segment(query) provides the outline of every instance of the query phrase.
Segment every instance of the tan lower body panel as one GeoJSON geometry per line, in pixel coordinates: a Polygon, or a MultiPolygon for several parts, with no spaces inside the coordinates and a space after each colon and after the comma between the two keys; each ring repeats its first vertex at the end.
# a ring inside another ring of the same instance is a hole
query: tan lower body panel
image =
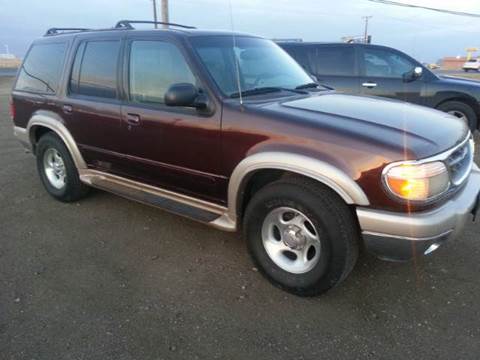
{"type": "Polygon", "coordinates": [[[209,225],[224,231],[236,231],[236,222],[230,218],[226,207],[196,198],[157,187],[145,184],[118,176],[94,170],[86,169],[88,170],[80,170],[80,180],[87,185],[111,192],[120,196],[162,209],[209,225]]]}

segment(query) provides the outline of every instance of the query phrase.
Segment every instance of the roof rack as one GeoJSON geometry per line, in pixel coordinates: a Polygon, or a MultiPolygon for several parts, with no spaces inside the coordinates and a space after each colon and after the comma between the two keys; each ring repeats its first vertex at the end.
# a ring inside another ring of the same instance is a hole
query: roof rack
{"type": "Polygon", "coordinates": [[[153,21],[143,20],[119,20],[114,28],[102,29],[80,28],[75,27],[61,28],[57,27],[48,29],[44,35],[45,36],[50,36],[73,32],[97,31],[120,30],[128,30],[135,29],[131,24],[153,24],[166,25],[170,26],[183,28],[188,29],[194,29],[196,27],[179,24],[174,23],[153,21]]]}
{"type": "Polygon", "coordinates": [[[289,42],[302,43],[303,41],[303,39],[301,38],[273,38],[272,41],[277,42],[289,42]]]}
{"type": "Polygon", "coordinates": [[[195,27],[175,23],[165,22],[152,21],[144,20],[122,20],[116,23],[115,27],[116,29],[120,29],[125,28],[129,29],[133,29],[135,28],[131,25],[134,24],[146,24],[165,25],[183,28],[188,29],[195,29],[195,27]]]}
{"type": "Polygon", "coordinates": [[[77,32],[88,31],[92,29],[84,28],[49,28],[44,35],[45,36],[55,35],[67,32],[77,32]]]}

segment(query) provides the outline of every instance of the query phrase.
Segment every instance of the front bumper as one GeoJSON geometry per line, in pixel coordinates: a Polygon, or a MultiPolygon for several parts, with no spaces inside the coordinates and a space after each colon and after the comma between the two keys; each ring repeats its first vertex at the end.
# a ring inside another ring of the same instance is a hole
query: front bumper
{"type": "Polygon", "coordinates": [[[466,222],[473,218],[474,212],[478,210],[480,187],[480,170],[475,164],[470,176],[463,189],[445,204],[440,207],[430,211],[418,213],[403,214],[357,207],[357,214],[365,245],[368,251],[385,260],[400,261],[407,261],[419,255],[426,255],[434,251],[444,243],[457,237],[462,231],[466,222]]]}

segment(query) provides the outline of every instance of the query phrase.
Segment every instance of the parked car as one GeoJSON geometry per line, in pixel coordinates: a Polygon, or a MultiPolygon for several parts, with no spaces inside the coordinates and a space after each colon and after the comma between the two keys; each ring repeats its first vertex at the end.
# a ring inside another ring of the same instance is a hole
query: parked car
{"type": "Polygon", "coordinates": [[[480,59],[476,58],[478,59],[471,58],[473,59],[468,60],[464,63],[463,68],[463,69],[465,72],[469,72],[470,70],[475,71],[480,71],[480,59]]]}
{"type": "Polygon", "coordinates": [[[466,221],[477,211],[480,186],[480,171],[473,162],[474,144],[467,125],[450,115],[402,102],[344,95],[319,86],[286,52],[269,40],[247,35],[197,30],[176,25],[164,30],[134,30],[132,21],[121,21],[111,30],[73,30],[51,29],[30,47],[13,88],[11,107],[15,134],[35,156],[40,179],[49,195],[63,202],[77,201],[86,195],[90,186],[101,189],[187,217],[226,231],[244,230],[250,254],[260,271],[274,284],[293,293],[306,296],[324,292],[343,281],[354,267],[361,245],[383,259],[402,261],[433,252],[448,240],[457,237],[466,221]]]}
{"type": "Polygon", "coordinates": [[[438,64],[434,63],[423,63],[424,66],[431,70],[441,69],[440,68],[440,66],[438,64]]]}
{"type": "Polygon", "coordinates": [[[480,112],[480,82],[471,80],[436,75],[426,67],[411,57],[393,48],[369,44],[323,43],[311,43],[310,42],[278,42],[281,46],[303,66],[308,72],[316,77],[320,83],[330,86],[341,92],[350,94],[372,96],[379,96],[397,99],[441,110],[460,118],[466,122],[472,131],[478,128],[480,112]]]}

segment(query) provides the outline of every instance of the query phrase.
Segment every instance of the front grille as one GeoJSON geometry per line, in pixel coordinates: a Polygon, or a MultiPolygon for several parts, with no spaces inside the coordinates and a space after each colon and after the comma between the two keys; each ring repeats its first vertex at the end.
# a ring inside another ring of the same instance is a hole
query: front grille
{"type": "Polygon", "coordinates": [[[463,144],[459,148],[455,149],[445,161],[449,170],[452,183],[455,186],[460,186],[468,177],[471,171],[473,164],[474,150],[474,146],[473,139],[470,139],[463,144]]]}

